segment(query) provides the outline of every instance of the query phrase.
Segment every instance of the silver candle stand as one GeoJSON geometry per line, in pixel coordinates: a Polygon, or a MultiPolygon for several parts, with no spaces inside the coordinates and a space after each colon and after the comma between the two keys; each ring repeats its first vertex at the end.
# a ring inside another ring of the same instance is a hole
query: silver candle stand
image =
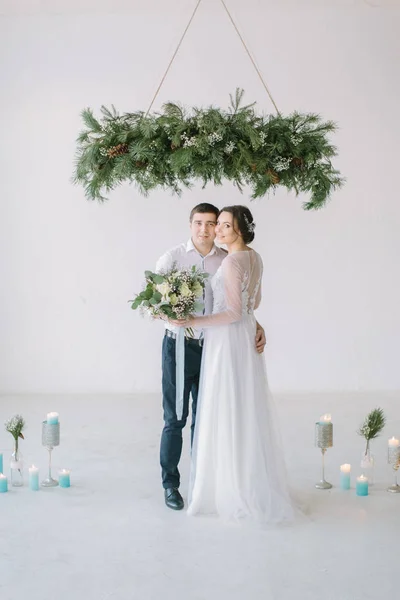
{"type": "Polygon", "coordinates": [[[48,477],[41,482],[42,487],[53,487],[58,486],[58,481],[52,478],[51,469],[51,464],[52,450],[60,444],[60,423],[48,424],[47,421],[42,421],[42,445],[47,448],[49,454],[49,458],[48,477]]]}
{"type": "Polygon", "coordinates": [[[320,481],[315,484],[316,489],[332,489],[332,484],[325,480],[325,476],[324,469],[325,471],[324,456],[327,449],[333,446],[333,423],[328,423],[322,424],[316,421],[315,426],[315,446],[321,449],[322,457],[322,476],[320,481]]]}
{"type": "Polygon", "coordinates": [[[400,487],[397,482],[397,472],[399,468],[400,464],[400,449],[397,445],[397,447],[388,447],[388,462],[392,467],[394,474],[394,484],[388,487],[386,491],[393,493],[400,493],[400,487]]]}

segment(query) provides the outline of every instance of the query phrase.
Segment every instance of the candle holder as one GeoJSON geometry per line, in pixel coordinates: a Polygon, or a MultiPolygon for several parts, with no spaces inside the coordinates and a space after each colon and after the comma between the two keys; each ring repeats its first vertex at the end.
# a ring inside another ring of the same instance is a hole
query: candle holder
{"type": "Polygon", "coordinates": [[[46,421],[42,421],[42,445],[48,450],[49,456],[48,477],[41,482],[42,487],[53,487],[58,486],[58,481],[52,477],[51,470],[52,450],[60,444],[60,424],[58,423],[50,424],[46,421]]]}
{"type": "Polygon", "coordinates": [[[388,447],[388,462],[392,467],[394,475],[394,481],[393,485],[389,486],[387,489],[388,492],[395,493],[400,493],[400,487],[397,482],[397,472],[399,468],[400,464],[400,449],[397,445],[397,447],[388,447]]]}
{"type": "Polygon", "coordinates": [[[321,480],[314,485],[318,489],[331,489],[333,485],[325,480],[325,464],[324,457],[327,449],[333,446],[333,423],[321,423],[317,422],[315,425],[315,446],[321,449],[322,459],[322,471],[321,480]]]}

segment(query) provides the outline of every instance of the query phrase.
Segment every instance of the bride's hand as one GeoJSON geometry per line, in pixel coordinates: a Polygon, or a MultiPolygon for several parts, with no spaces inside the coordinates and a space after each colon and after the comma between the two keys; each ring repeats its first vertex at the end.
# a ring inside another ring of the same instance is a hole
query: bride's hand
{"type": "Polygon", "coordinates": [[[182,318],[184,319],[173,320],[175,319],[170,319],[168,320],[171,324],[176,326],[185,327],[190,326],[191,322],[192,324],[192,319],[190,318],[182,318]]]}

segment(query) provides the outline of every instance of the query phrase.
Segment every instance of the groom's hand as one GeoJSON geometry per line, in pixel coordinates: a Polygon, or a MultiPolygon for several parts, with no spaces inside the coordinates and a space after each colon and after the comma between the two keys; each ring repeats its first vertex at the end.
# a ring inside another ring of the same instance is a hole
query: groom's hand
{"type": "Polygon", "coordinates": [[[260,325],[258,325],[256,331],[256,336],[255,341],[256,345],[256,349],[258,353],[263,353],[266,343],[265,331],[264,330],[260,325]]]}

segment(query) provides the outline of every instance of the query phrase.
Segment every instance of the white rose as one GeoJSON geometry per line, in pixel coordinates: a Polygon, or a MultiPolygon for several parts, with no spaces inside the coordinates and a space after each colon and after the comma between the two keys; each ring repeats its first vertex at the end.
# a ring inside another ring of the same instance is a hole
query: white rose
{"type": "Polygon", "coordinates": [[[166,282],[164,282],[161,284],[156,285],[156,288],[159,293],[161,293],[161,294],[163,298],[167,298],[169,293],[171,290],[170,285],[166,282]]]}
{"type": "Polygon", "coordinates": [[[180,288],[180,294],[185,297],[187,297],[191,295],[191,292],[189,287],[187,283],[183,283],[180,288]]]}
{"type": "Polygon", "coordinates": [[[199,282],[196,282],[193,287],[193,290],[192,290],[195,295],[198,296],[202,295],[203,289],[203,288],[199,282]]]}

